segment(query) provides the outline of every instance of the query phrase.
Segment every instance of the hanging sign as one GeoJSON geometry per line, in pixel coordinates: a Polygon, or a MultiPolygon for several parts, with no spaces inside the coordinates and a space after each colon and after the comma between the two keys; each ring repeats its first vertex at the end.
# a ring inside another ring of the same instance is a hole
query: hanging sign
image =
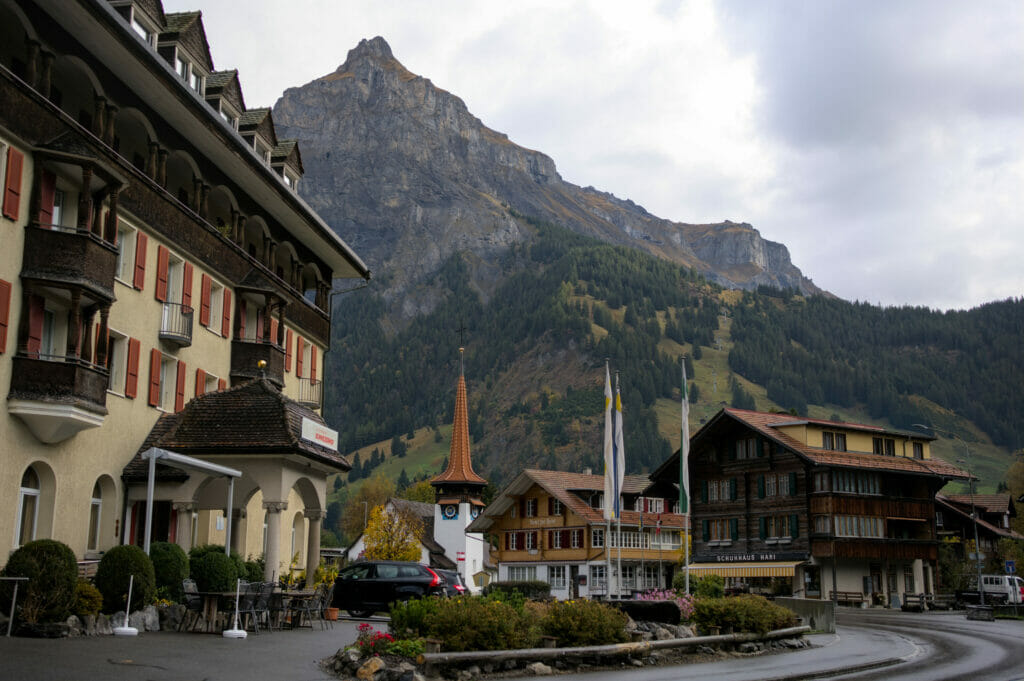
{"type": "Polygon", "coordinates": [[[302,439],[315,443],[326,448],[337,451],[338,447],[338,432],[314,421],[306,417],[303,417],[302,424],[302,439]]]}

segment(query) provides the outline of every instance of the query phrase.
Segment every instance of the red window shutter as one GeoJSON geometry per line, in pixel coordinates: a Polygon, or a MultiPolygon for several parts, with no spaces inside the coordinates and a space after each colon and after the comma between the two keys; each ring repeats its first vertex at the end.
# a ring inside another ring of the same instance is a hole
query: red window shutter
{"type": "Polygon", "coordinates": [[[23,153],[12,147],[8,147],[6,179],[4,190],[2,212],[3,216],[12,220],[17,220],[20,213],[20,203],[23,162],[23,153]]]}
{"type": "Polygon", "coordinates": [[[27,352],[30,357],[38,357],[41,350],[45,301],[41,296],[33,295],[28,296],[28,316],[29,324],[27,344],[26,348],[27,352]]]}
{"type": "Polygon", "coordinates": [[[310,375],[311,382],[315,384],[317,380],[318,351],[317,346],[311,344],[310,375]]]}
{"type": "Polygon", "coordinates": [[[210,313],[212,281],[208,275],[202,273],[201,280],[200,318],[200,324],[209,328],[210,322],[210,313]]]}
{"type": "Polygon", "coordinates": [[[158,406],[160,402],[160,394],[161,388],[160,379],[162,355],[159,349],[154,348],[151,351],[149,394],[149,400],[148,402],[150,406],[158,406]]]}
{"type": "Polygon", "coordinates": [[[226,379],[222,378],[218,378],[218,390],[222,391],[226,389],[227,387],[227,383],[226,379]]]}
{"type": "Polygon", "coordinates": [[[290,373],[292,366],[293,333],[290,329],[286,329],[285,340],[285,371],[290,373]]]}
{"type": "Polygon", "coordinates": [[[247,316],[246,303],[246,299],[240,299],[239,302],[238,329],[238,338],[245,338],[246,330],[246,320],[247,316]]]}
{"type": "Polygon", "coordinates": [[[568,530],[563,530],[561,533],[561,544],[562,548],[569,548],[571,545],[570,540],[570,536],[571,532],[568,530]]]}
{"type": "Polygon", "coordinates": [[[186,364],[182,361],[179,360],[177,366],[177,374],[174,412],[180,412],[183,408],[184,402],[186,375],[186,364]]]}
{"type": "Polygon", "coordinates": [[[517,546],[520,550],[524,550],[526,547],[526,532],[517,532],[517,546]]]}
{"type": "Polygon", "coordinates": [[[264,334],[265,323],[264,316],[265,310],[261,309],[258,309],[256,315],[256,338],[258,341],[262,341],[264,334]]]}
{"type": "Polygon", "coordinates": [[[201,369],[197,369],[195,379],[195,396],[197,397],[201,395],[205,392],[206,372],[201,369]]]}
{"type": "Polygon", "coordinates": [[[272,343],[276,344],[278,335],[279,323],[276,318],[271,317],[270,324],[270,338],[272,343]]]}
{"type": "Polygon", "coordinates": [[[193,272],[193,265],[186,261],[183,266],[183,277],[181,301],[183,306],[187,307],[191,307],[193,272]]]}
{"type": "Polygon", "coordinates": [[[511,549],[510,548],[510,539],[511,533],[507,532],[506,531],[504,538],[504,547],[506,551],[511,549]]]}
{"type": "Polygon", "coordinates": [[[303,337],[300,335],[297,337],[295,363],[296,361],[296,376],[300,378],[303,377],[303,364],[304,348],[305,342],[303,337]]]}
{"type": "Polygon", "coordinates": [[[230,290],[225,289],[223,293],[222,312],[221,335],[226,338],[230,335],[231,307],[231,302],[232,298],[230,290]]]}
{"type": "Polygon", "coordinates": [[[11,283],[4,280],[0,280],[0,355],[6,351],[7,333],[9,324],[10,304],[10,300],[12,289],[11,283]]]}
{"type": "Polygon", "coordinates": [[[140,354],[140,342],[138,339],[130,338],[128,344],[128,350],[126,379],[124,391],[126,397],[133,398],[137,397],[137,389],[140,354]]]}
{"type": "Polygon", "coordinates": [[[540,542],[540,536],[538,531],[534,531],[530,533],[533,535],[533,544],[535,548],[539,549],[543,548],[540,542]]]}
{"type": "Polygon", "coordinates": [[[148,237],[143,232],[137,232],[136,240],[135,263],[133,283],[133,287],[140,291],[144,289],[145,274],[148,237]]]}
{"type": "Polygon", "coordinates": [[[548,496],[547,501],[547,515],[551,516],[554,515],[554,506],[553,501],[554,501],[553,497],[548,496]]]}
{"type": "Polygon", "coordinates": [[[50,228],[53,221],[53,213],[55,197],[56,177],[52,172],[44,170],[41,175],[40,190],[40,210],[38,216],[38,221],[41,227],[50,228]]]}
{"type": "Polygon", "coordinates": [[[162,302],[167,302],[169,255],[169,250],[161,245],[158,248],[157,279],[156,283],[155,298],[162,302]]]}

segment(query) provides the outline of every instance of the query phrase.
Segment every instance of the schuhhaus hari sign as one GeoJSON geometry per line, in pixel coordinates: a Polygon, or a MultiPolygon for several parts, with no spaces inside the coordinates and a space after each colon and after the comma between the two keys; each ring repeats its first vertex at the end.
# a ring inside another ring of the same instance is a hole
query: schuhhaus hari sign
{"type": "Polygon", "coordinates": [[[733,554],[698,555],[693,557],[692,562],[699,563],[768,562],[789,561],[800,561],[808,559],[808,554],[799,552],[751,552],[753,553],[733,554]]]}
{"type": "Polygon", "coordinates": [[[304,417],[302,421],[302,438],[332,450],[337,451],[338,435],[337,431],[331,429],[308,418],[304,417]]]}

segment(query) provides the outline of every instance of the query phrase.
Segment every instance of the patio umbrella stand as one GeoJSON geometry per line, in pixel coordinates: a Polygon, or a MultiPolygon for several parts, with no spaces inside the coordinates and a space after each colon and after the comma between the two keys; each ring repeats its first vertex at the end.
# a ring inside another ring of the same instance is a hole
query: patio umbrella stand
{"type": "Polygon", "coordinates": [[[120,627],[116,627],[112,630],[115,636],[138,636],[138,630],[128,625],[130,610],[131,598],[133,587],[134,576],[133,573],[130,577],[129,588],[124,621],[124,625],[120,627]]]}
{"type": "Polygon", "coordinates": [[[240,578],[236,580],[236,598],[235,607],[233,629],[228,629],[223,631],[222,636],[226,638],[243,639],[247,638],[247,632],[243,629],[239,629],[239,608],[240,578]]]}

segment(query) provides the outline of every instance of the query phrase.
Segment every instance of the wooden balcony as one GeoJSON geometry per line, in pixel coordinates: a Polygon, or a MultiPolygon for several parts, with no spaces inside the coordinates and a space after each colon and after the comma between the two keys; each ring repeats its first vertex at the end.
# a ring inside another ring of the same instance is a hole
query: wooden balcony
{"type": "Polygon", "coordinates": [[[230,379],[233,385],[258,378],[264,377],[283,390],[284,384],[284,371],[285,349],[271,342],[242,339],[232,340],[231,367],[230,379]]]}
{"type": "Polygon", "coordinates": [[[21,278],[52,282],[66,288],[77,287],[98,299],[112,301],[117,252],[116,247],[91,232],[68,228],[50,228],[30,225],[26,230],[21,278]]]}
{"type": "Polygon", "coordinates": [[[60,442],[71,437],[81,430],[102,425],[107,411],[105,404],[109,377],[106,369],[74,357],[37,355],[33,357],[18,355],[12,359],[11,386],[8,401],[8,411],[21,418],[40,441],[48,443],[60,442]]]}

